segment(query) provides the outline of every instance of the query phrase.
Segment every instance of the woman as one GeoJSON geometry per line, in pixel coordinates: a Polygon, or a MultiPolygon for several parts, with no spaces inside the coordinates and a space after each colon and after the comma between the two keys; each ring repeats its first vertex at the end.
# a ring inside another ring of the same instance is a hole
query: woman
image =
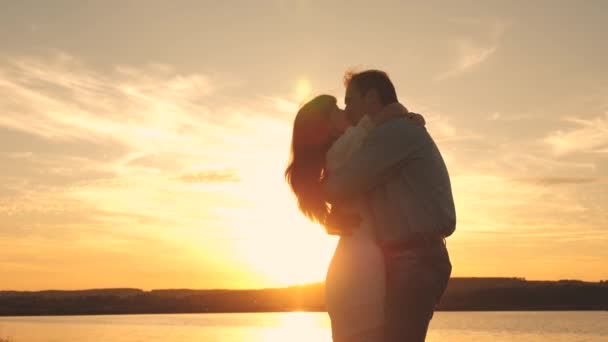
{"type": "MultiPolygon", "coordinates": [[[[359,216],[361,220],[357,227],[349,228],[350,234],[341,236],[327,273],[326,282],[326,305],[331,321],[333,341],[338,342],[349,342],[380,341],[383,335],[385,282],[385,271],[382,251],[375,242],[371,224],[371,216],[362,198],[355,198],[341,204],[341,208],[359,216]]],[[[294,121],[291,151],[291,161],[285,172],[286,179],[297,198],[299,209],[312,221],[325,225],[329,214],[330,208],[323,195],[322,184],[323,176],[340,167],[362,144],[373,125],[369,118],[365,117],[355,126],[351,126],[347,119],[344,111],[338,108],[334,97],[327,95],[320,95],[304,105],[298,112],[294,121]]],[[[396,103],[387,107],[385,111],[400,113],[407,113],[404,107],[396,103]]],[[[412,116],[422,123],[421,117],[412,116]]]]}

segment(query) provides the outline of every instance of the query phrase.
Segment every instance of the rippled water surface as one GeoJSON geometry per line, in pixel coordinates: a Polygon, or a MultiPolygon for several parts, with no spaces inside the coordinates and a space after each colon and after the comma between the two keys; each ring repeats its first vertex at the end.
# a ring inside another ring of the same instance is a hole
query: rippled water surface
{"type": "MultiPolygon", "coordinates": [[[[12,342],[65,342],[69,341],[90,342],[151,342],[155,341],[172,342],[200,341],[207,342],[263,342],[306,341],[331,342],[331,335],[328,316],[324,313],[311,313],[295,312],[291,313],[212,314],[111,315],[103,316],[0,317],[0,338],[8,338],[12,342]]],[[[437,312],[432,322],[427,341],[558,341],[608,341],[608,312],[437,312]]]]}

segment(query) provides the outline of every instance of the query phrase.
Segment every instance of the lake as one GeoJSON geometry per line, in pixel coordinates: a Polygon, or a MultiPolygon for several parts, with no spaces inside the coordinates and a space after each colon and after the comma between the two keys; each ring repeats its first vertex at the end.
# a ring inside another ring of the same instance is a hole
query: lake
{"type": "MultiPolygon", "coordinates": [[[[118,315],[94,316],[0,317],[0,338],[8,338],[12,342],[153,342],[202,342],[270,342],[299,341],[331,342],[329,319],[326,313],[293,312],[289,313],[186,314],[118,315]]],[[[608,312],[594,311],[574,312],[437,312],[432,322],[427,341],[520,341],[524,342],[539,341],[608,341],[608,312]]]]}

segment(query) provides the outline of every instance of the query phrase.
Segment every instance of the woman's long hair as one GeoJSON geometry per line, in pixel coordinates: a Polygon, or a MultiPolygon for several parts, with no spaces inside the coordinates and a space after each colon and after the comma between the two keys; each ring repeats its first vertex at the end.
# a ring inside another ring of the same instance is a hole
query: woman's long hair
{"type": "Polygon", "coordinates": [[[298,112],[294,121],[291,149],[291,160],[285,171],[285,178],[297,198],[299,210],[312,221],[324,224],[330,208],[323,194],[322,183],[325,170],[325,162],[326,154],[332,143],[330,115],[336,106],[336,98],[329,95],[320,95],[305,104],[298,112]]]}

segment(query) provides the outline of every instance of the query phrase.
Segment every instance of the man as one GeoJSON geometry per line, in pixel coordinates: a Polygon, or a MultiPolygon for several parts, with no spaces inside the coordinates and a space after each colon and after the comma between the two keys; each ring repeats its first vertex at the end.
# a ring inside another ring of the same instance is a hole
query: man
{"type": "Polygon", "coordinates": [[[376,125],[369,135],[364,145],[343,167],[327,176],[324,186],[328,199],[332,203],[358,195],[365,194],[373,216],[373,223],[377,241],[385,253],[387,280],[386,299],[386,341],[424,341],[436,305],[445,290],[452,269],[444,239],[455,231],[455,211],[448,172],[440,152],[424,126],[414,124],[404,115],[385,115],[388,111],[382,111],[386,106],[398,104],[395,88],[386,73],[375,69],[347,76],[345,101],[347,114],[355,124],[365,115],[369,116],[376,125]]]}

